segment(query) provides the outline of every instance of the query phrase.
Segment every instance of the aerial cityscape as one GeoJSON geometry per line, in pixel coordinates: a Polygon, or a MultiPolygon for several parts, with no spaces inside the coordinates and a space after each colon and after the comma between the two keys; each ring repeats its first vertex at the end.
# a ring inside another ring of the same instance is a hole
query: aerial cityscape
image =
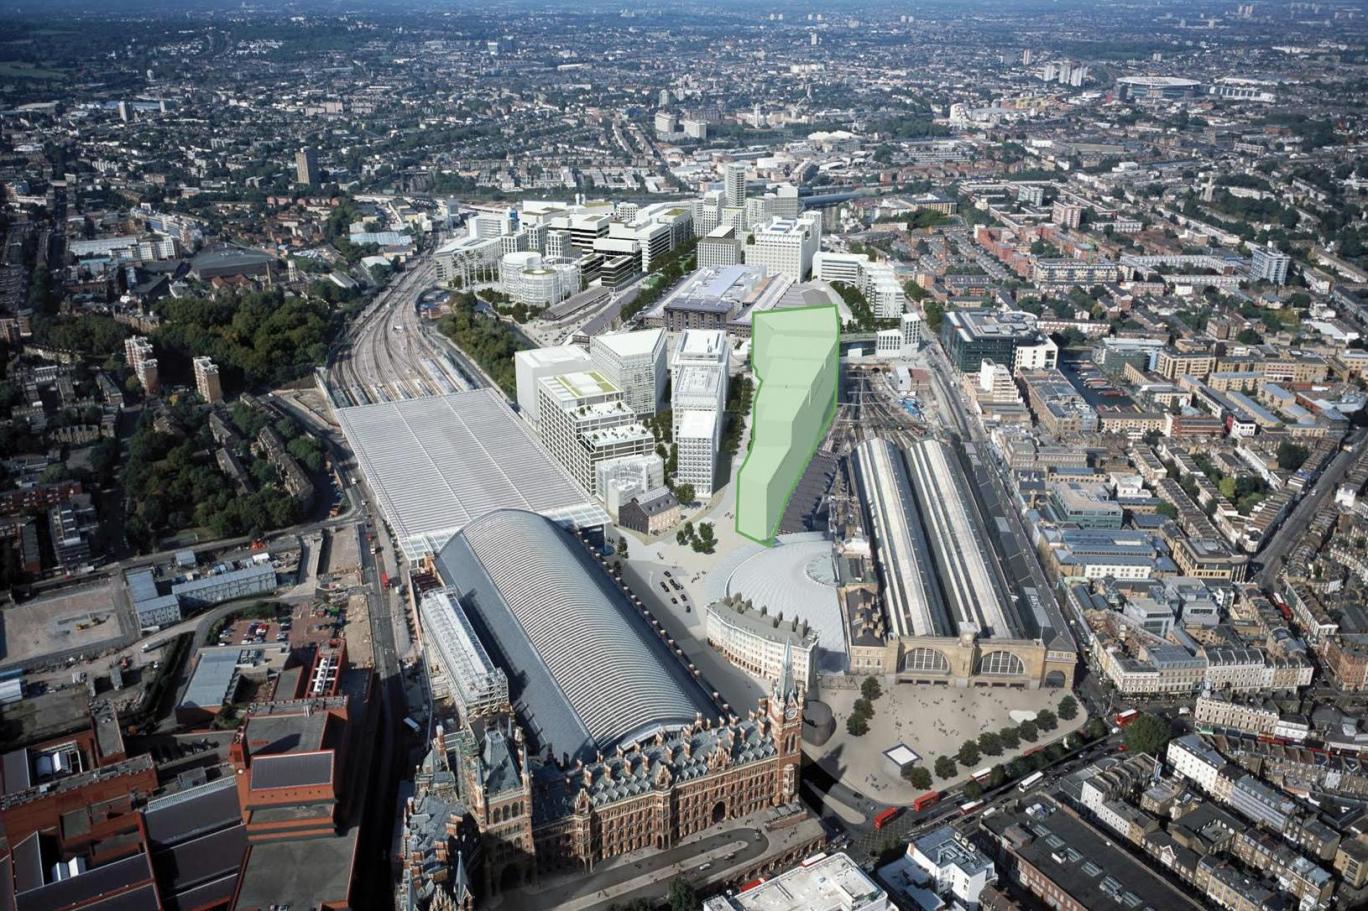
{"type": "Polygon", "coordinates": [[[291,0],[241,4],[0,0],[0,911],[1170,911],[1335,911],[1368,907],[1368,12],[1362,0],[923,0],[715,0],[566,6],[535,0],[291,0]]]}

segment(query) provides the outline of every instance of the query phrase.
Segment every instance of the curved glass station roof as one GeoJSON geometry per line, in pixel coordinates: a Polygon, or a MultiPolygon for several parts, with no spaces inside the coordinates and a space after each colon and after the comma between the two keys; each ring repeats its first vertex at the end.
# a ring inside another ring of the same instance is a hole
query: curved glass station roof
{"type": "Polygon", "coordinates": [[[512,699],[536,747],[574,758],[652,734],[657,729],[693,723],[698,712],[710,717],[717,711],[702,688],[647,625],[616,584],[573,536],[553,521],[531,512],[502,508],[468,523],[437,555],[438,570],[445,583],[459,592],[461,604],[491,653],[508,675],[512,699]]]}

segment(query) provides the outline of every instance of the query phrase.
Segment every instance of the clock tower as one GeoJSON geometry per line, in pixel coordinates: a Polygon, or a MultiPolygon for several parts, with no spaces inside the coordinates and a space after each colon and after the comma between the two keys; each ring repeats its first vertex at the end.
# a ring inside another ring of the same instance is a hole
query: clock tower
{"type": "Polygon", "coordinates": [[[775,777],[775,804],[787,803],[795,798],[801,761],[802,713],[805,694],[801,686],[794,678],[791,645],[786,644],[782,669],[773,689],[766,708],[771,734],[778,754],[779,772],[775,777]]]}

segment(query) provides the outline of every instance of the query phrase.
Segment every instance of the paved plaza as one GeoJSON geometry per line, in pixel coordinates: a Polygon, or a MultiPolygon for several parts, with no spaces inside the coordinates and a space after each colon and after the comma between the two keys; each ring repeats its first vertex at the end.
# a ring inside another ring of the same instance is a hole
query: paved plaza
{"type": "MultiPolygon", "coordinates": [[[[859,689],[824,690],[821,697],[834,711],[838,730],[828,743],[818,749],[805,744],[806,755],[847,786],[883,803],[908,803],[921,791],[890,771],[882,752],[901,741],[921,756],[921,764],[930,770],[939,756],[956,754],[965,740],[1015,724],[1009,713],[1017,711],[1057,710],[1058,702],[1068,691],[1053,689],[1027,690],[1011,688],[954,688],[884,684],[884,695],[875,702],[875,711],[867,734],[857,738],[846,731],[846,721],[859,694],[859,689]]],[[[1082,708],[1073,721],[1061,721],[1055,730],[1041,733],[1039,739],[996,757],[984,756],[977,768],[1000,764],[1080,728],[1087,720],[1082,708]]],[[[941,790],[963,781],[975,770],[960,768],[956,778],[944,780],[933,777],[933,787],[941,790]]]]}

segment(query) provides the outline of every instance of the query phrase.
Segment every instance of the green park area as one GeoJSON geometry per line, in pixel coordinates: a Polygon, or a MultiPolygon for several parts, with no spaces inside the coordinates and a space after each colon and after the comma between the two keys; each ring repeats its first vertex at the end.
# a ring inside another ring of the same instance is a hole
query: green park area
{"type": "Polygon", "coordinates": [[[753,322],[752,368],[758,383],[753,409],[749,450],[737,476],[736,527],[739,534],[765,544],[773,539],[788,502],[826,432],[835,413],[839,364],[840,319],[836,306],[827,306],[773,310],[755,315],[753,322]]]}

